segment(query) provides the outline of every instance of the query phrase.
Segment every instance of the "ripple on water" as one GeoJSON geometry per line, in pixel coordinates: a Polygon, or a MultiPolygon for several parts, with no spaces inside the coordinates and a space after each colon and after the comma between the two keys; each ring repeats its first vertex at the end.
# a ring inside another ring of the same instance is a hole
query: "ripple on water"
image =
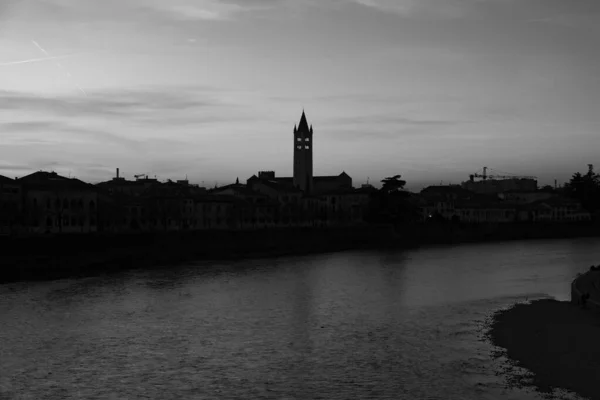
{"type": "MultiPolygon", "coordinates": [[[[558,293],[557,282],[570,274],[570,267],[544,262],[544,251],[567,262],[574,248],[577,252],[576,262],[587,266],[599,257],[597,242],[589,242],[589,261],[581,256],[582,245],[535,242],[529,251],[527,245],[505,244],[440,248],[399,257],[362,252],[265,261],[254,261],[246,268],[238,263],[199,269],[190,266],[172,270],[128,273],[109,277],[28,285],[0,286],[0,345],[0,393],[9,398],[186,398],[401,399],[540,399],[531,391],[506,388],[500,361],[491,358],[492,345],[481,339],[484,322],[494,311],[528,299],[551,297],[544,293],[558,293]],[[516,289],[514,282],[525,282],[516,289]]],[[[568,295],[568,281],[560,295],[568,295]]]]}

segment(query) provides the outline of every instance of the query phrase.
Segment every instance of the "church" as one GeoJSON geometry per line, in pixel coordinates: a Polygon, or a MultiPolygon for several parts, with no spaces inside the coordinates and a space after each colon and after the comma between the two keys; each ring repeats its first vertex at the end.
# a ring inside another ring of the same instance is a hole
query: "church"
{"type": "Polygon", "coordinates": [[[264,181],[285,188],[298,190],[302,192],[306,195],[318,195],[341,190],[352,189],[352,178],[344,172],[336,176],[313,176],[313,151],[314,147],[313,126],[309,126],[304,110],[298,125],[294,126],[293,135],[293,177],[276,177],[274,171],[263,171],[259,172],[259,176],[253,175],[247,182],[250,188],[253,182],[260,181],[264,181]]]}

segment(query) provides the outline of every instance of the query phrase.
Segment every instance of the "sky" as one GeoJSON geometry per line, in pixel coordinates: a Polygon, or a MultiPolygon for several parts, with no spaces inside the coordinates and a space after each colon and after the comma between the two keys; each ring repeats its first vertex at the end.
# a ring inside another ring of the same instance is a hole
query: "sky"
{"type": "Polygon", "coordinates": [[[314,175],[350,174],[355,186],[400,173],[413,190],[429,184],[459,183],[484,167],[511,174],[537,176],[540,184],[564,182],[576,171],[586,172],[588,163],[600,165],[600,0],[69,0],[0,0],[0,174],[16,178],[43,169],[95,183],[113,178],[117,166],[125,178],[132,179],[134,174],[147,174],[160,180],[181,179],[207,186],[243,181],[260,170],[274,170],[278,176],[292,176],[293,130],[304,110],[314,129],[314,175]]]}

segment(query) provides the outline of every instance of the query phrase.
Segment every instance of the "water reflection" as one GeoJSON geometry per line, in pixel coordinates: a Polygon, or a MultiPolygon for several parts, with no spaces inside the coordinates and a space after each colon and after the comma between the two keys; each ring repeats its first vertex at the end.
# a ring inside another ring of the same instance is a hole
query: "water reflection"
{"type": "Polygon", "coordinates": [[[350,252],[316,256],[211,264],[205,263],[147,271],[135,271],[107,277],[29,285],[17,284],[0,286],[0,344],[0,395],[28,398],[130,398],[252,398],[341,399],[354,398],[537,399],[536,394],[504,389],[503,377],[493,374],[497,367],[489,357],[490,346],[478,340],[481,323],[494,310],[528,298],[550,295],[567,299],[571,277],[600,260],[600,240],[581,240],[514,242],[460,246],[443,246],[406,252],[350,252]]]}

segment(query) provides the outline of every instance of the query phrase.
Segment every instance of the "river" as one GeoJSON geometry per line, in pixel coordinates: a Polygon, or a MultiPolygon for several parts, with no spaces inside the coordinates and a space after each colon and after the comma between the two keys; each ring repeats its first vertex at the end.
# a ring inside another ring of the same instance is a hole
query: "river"
{"type": "Polygon", "coordinates": [[[507,387],[502,372],[504,360],[491,358],[492,346],[481,336],[487,318],[495,311],[529,299],[544,298],[569,299],[570,281],[579,273],[600,262],[600,239],[582,239],[523,241],[431,247],[407,251],[383,252],[363,251],[221,263],[199,263],[148,271],[133,271],[112,276],[48,282],[6,284],[0,286],[0,399],[460,399],[542,399],[532,390],[507,387]]]}

